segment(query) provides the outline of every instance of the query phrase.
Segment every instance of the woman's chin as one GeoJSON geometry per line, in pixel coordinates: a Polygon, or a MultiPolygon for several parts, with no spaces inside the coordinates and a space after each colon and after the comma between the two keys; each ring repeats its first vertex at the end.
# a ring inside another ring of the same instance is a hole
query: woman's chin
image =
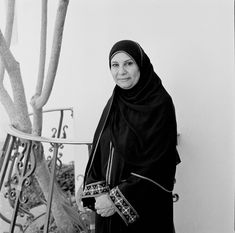
{"type": "Polygon", "coordinates": [[[127,89],[127,90],[132,88],[132,85],[128,84],[119,84],[118,86],[123,89],[127,89]]]}

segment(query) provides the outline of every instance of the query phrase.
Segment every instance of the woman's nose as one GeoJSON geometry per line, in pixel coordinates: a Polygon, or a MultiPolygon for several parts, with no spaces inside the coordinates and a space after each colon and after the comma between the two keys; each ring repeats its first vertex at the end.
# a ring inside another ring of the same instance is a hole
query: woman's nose
{"type": "Polygon", "coordinates": [[[126,70],[125,70],[124,66],[120,66],[119,69],[119,74],[126,74],[126,70]]]}

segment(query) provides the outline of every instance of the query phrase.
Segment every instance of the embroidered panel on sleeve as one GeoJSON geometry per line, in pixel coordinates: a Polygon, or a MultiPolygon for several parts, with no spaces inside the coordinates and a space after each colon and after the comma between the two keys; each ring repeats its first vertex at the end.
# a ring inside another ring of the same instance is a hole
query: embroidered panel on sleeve
{"type": "Polygon", "coordinates": [[[115,205],[117,209],[118,214],[120,215],[127,225],[136,221],[138,217],[139,217],[137,212],[136,211],[127,200],[121,192],[118,187],[114,187],[116,188],[111,189],[109,194],[111,199],[115,205]]]}
{"type": "Polygon", "coordinates": [[[99,181],[101,182],[92,183],[85,186],[82,196],[84,197],[88,197],[95,196],[100,194],[109,192],[110,189],[109,188],[105,181],[99,181]]]}

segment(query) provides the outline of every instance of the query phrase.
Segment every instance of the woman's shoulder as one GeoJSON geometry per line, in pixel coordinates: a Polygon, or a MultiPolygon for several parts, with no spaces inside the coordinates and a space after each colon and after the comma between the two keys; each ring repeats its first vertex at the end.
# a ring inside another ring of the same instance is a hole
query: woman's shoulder
{"type": "Polygon", "coordinates": [[[109,109],[109,106],[110,108],[113,102],[113,98],[114,98],[113,94],[112,94],[107,101],[104,108],[104,111],[109,109]]]}
{"type": "Polygon", "coordinates": [[[101,118],[103,118],[108,114],[113,102],[114,95],[112,94],[107,101],[104,106],[102,113],[101,118]]]}
{"type": "Polygon", "coordinates": [[[162,106],[167,105],[171,104],[169,105],[173,104],[173,100],[171,96],[165,89],[166,88],[162,88],[162,90],[157,93],[155,97],[154,95],[153,101],[160,104],[157,105],[162,106]]]}

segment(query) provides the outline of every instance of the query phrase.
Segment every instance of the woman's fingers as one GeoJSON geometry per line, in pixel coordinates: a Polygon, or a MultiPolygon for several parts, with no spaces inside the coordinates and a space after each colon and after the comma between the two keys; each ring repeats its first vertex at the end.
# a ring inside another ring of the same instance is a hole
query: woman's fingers
{"type": "Polygon", "coordinates": [[[114,214],[115,212],[115,208],[113,207],[109,208],[98,209],[96,210],[97,214],[101,215],[103,217],[108,217],[114,214]]]}
{"type": "Polygon", "coordinates": [[[107,194],[103,194],[95,198],[96,199],[95,206],[96,209],[108,208],[112,206],[113,204],[108,195],[107,194]]]}

